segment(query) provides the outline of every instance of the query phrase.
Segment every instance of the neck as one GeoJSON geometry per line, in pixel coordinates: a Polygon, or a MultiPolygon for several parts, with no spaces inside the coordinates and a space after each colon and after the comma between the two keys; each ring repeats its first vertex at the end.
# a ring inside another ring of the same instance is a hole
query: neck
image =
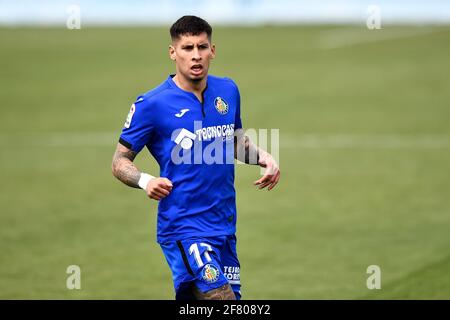
{"type": "Polygon", "coordinates": [[[206,81],[206,77],[201,80],[197,81],[192,81],[183,77],[178,75],[178,72],[173,78],[173,80],[177,86],[186,91],[192,92],[197,95],[197,94],[201,94],[206,87],[207,82],[206,81]]]}

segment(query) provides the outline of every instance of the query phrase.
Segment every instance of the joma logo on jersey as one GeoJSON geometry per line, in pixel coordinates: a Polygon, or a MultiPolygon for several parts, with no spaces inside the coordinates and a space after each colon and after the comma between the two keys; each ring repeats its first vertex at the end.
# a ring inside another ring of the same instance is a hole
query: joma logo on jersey
{"type": "Polygon", "coordinates": [[[178,145],[179,145],[186,150],[191,149],[195,140],[201,141],[205,140],[209,140],[218,138],[229,139],[234,136],[234,124],[229,124],[225,125],[211,126],[208,127],[196,129],[194,133],[184,128],[180,131],[173,141],[178,145]]]}
{"type": "Polygon", "coordinates": [[[176,117],[180,118],[187,112],[191,110],[187,108],[183,109],[181,109],[179,113],[175,114],[176,117]]]}

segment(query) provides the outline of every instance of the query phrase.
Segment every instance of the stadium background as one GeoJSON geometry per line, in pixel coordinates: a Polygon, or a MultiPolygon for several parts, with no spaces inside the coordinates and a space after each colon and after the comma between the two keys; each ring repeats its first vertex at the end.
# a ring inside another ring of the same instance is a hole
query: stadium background
{"type": "MultiPolygon", "coordinates": [[[[0,147],[0,298],[7,299],[173,299],[171,273],[155,240],[156,202],[146,201],[143,192],[125,187],[112,177],[110,170],[111,157],[128,110],[135,97],[157,85],[175,69],[167,57],[168,25],[183,14],[197,14],[212,22],[218,54],[209,72],[235,79],[242,92],[242,118],[246,128],[280,128],[280,162],[283,176],[280,185],[269,193],[257,190],[251,185],[260,173],[256,167],[237,166],[236,178],[238,213],[238,250],[241,266],[244,299],[450,299],[450,205],[448,199],[450,188],[450,92],[448,82],[450,47],[450,6],[444,1],[268,1],[241,1],[0,1],[0,147]],[[81,266],[81,290],[66,289],[66,268],[70,265],[81,266]],[[381,266],[381,290],[368,290],[366,268],[371,265],[381,266]],[[366,25],[369,5],[380,6],[382,29],[370,31],[366,25]],[[75,4],[81,9],[81,30],[67,30],[68,6],[75,4]]],[[[146,172],[158,172],[155,162],[143,151],[136,162],[146,172]]]]}

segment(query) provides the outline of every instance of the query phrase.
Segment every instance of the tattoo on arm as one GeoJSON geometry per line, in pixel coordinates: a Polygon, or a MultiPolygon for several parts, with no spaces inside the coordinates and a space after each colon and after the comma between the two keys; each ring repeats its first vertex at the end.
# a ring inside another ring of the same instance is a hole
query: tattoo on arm
{"type": "Polygon", "coordinates": [[[131,187],[139,188],[138,183],[141,173],[138,169],[133,162],[137,154],[137,153],[131,150],[119,143],[114,154],[112,164],[112,171],[114,176],[119,180],[131,187]]]}
{"type": "Polygon", "coordinates": [[[199,290],[194,284],[193,288],[193,292],[196,299],[201,300],[236,300],[235,294],[234,293],[231,288],[230,284],[225,284],[225,285],[219,288],[208,291],[204,293],[199,290]]]}
{"type": "Polygon", "coordinates": [[[259,160],[261,149],[252,143],[248,136],[241,134],[237,133],[235,137],[235,159],[236,159],[247,164],[251,164],[256,165],[259,163],[259,160]]]}

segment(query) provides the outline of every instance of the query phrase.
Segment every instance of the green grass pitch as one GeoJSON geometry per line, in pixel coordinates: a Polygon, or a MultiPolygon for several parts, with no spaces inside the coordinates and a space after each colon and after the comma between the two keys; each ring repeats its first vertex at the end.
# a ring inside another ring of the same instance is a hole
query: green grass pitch
{"type": "MultiPolygon", "coordinates": [[[[210,69],[211,74],[232,77],[241,86],[243,126],[250,128],[280,128],[280,161],[282,174],[279,186],[271,192],[257,190],[251,183],[259,177],[259,168],[239,165],[236,171],[238,218],[238,252],[241,263],[242,290],[244,299],[450,299],[450,293],[450,95],[448,76],[450,65],[450,27],[392,27],[370,31],[363,26],[267,27],[253,28],[216,28],[213,39],[217,46],[217,56],[210,69]],[[381,266],[381,290],[368,290],[366,268],[371,265],[381,266]]],[[[83,28],[79,30],[18,28],[0,28],[0,147],[0,299],[173,299],[171,274],[161,251],[155,241],[156,203],[146,199],[142,191],[127,188],[112,177],[110,167],[113,152],[129,108],[135,97],[162,82],[175,69],[167,55],[169,40],[167,28],[83,28]],[[81,266],[81,290],[67,290],[65,269],[70,265],[81,266]]],[[[145,150],[137,158],[138,167],[148,172],[157,174],[157,166],[145,150]]]]}

